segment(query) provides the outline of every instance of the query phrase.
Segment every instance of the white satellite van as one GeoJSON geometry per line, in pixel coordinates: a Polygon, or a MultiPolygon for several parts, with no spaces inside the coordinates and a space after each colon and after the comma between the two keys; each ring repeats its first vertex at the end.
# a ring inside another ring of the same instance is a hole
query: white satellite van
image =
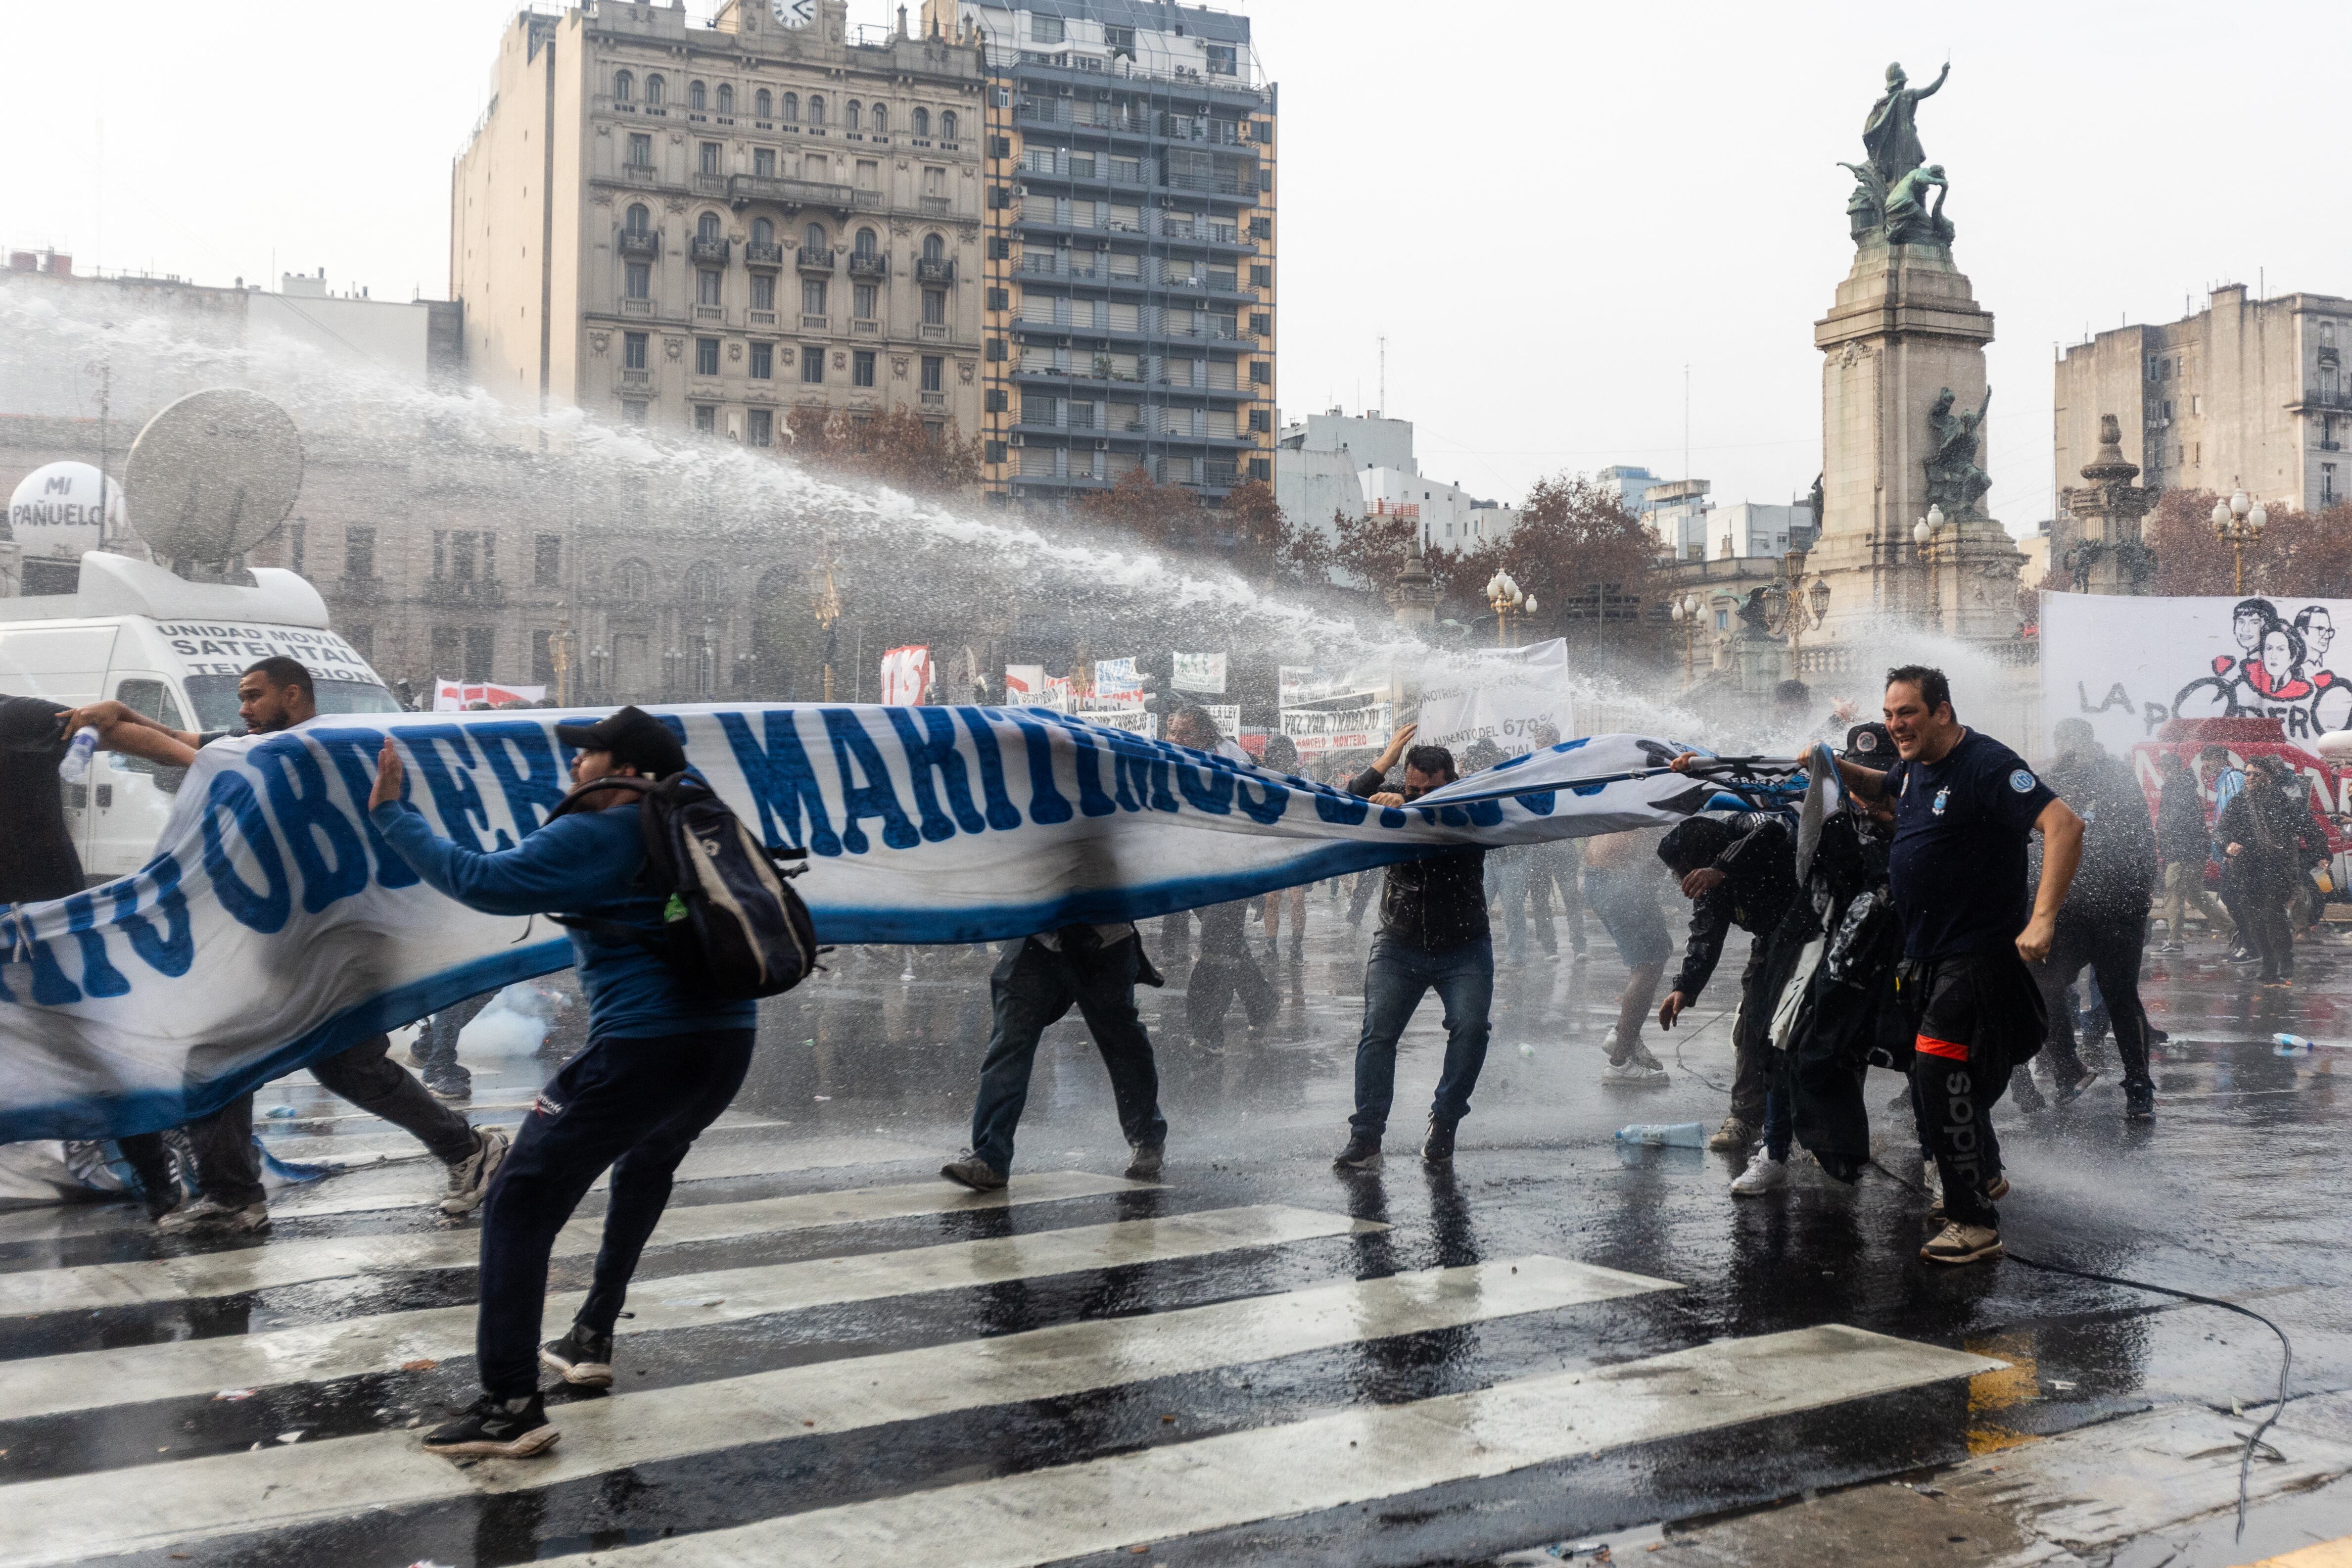
{"type": "MultiPolygon", "coordinates": [[[[93,552],[83,555],[77,593],[0,598],[0,694],[36,696],[70,706],[111,697],[172,728],[201,731],[241,730],[236,688],[242,671],[259,658],[279,655],[294,657],[311,673],[320,713],[395,712],[402,706],[364,659],[330,628],[325,603],[311,584],[289,570],[254,568],[254,586],[192,583],[163,568],[119,554],[93,552]]],[[[83,784],[67,788],[68,817],[86,874],[93,884],[135,871],[152,857],[181,783],[182,770],[100,751],[83,784]]]]}

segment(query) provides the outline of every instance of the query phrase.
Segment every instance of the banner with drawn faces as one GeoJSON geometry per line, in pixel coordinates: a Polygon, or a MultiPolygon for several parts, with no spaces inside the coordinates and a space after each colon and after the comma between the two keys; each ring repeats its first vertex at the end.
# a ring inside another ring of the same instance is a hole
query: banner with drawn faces
{"type": "Polygon", "coordinates": [[[2346,647],[2340,670],[2335,650],[2338,628],[2352,624],[2352,602],[2291,595],[2145,597],[2045,594],[2042,595],[2041,662],[2044,727],[2075,715],[2089,720],[2103,743],[2114,750],[2149,738],[2167,719],[2275,718],[2290,741],[2352,728],[2352,644],[2346,647]]]}

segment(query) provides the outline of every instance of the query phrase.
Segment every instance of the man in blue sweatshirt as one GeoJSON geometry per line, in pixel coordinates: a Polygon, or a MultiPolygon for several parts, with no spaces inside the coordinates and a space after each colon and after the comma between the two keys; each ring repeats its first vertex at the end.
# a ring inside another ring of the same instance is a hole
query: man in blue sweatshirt
{"type": "MultiPolygon", "coordinates": [[[[708,1000],[687,993],[663,958],[638,942],[573,930],[572,939],[590,1015],[587,1045],[550,1080],[523,1122],[484,1203],[478,1323],[478,1402],[424,1438],[430,1452],[521,1458],[544,1452],[557,1438],[537,1384],[541,1363],[575,1385],[610,1386],[613,1333],[635,1266],[666,1205],[675,1170],[698,1136],[726,1109],[744,1079],[754,1041],[755,1002],[708,1000]],[[613,1177],[592,1290],[564,1337],[538,1346],[551,1245],[593,1183],[609,1167],[613,1177]]],[[[428,884],[472,909],[499,916],[557,912],[658,932],[667,891],[646,886],[639,793],[592,787],[604,777],[667,778],[688,767],[682,746],[662,722],[634,706],[591,724],[558,724],[556,737],[580,750],[571,766],[575,805],[508,850],[478,854],[437,837],[403,795],[403,765],[392,742],[384,744],[369,810],[376,828],[428,884]]]]}

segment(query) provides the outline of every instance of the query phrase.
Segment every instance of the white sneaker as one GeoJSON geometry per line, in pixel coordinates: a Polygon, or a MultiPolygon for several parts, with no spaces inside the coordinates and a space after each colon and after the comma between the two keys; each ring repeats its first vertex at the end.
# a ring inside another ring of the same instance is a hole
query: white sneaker
{"type": "Polygon", "coordinates": [[[1629,1087],[1659,1087],[1671,1081],[1665,1068],[1638,1039],[1620,1057],[1618,1048],[1619,1030],[1614,1026],[1604,1035],[1603,1047],[1610,1058],[1600,1078],[1604,1086],[1629,1087]]]}
{"type": "Polygon", "coordinates": [[[155,1220],[157,1231],[168,1235],[190,1235],[211,1234],[248,1235],[267,1233],[272,1224],[266,1200],[243,1207],[233,1206],[207,1194],[181,1205],[155,1220]]]}
{"type": "Polygon", "coordinates": [[[509,1136],[502,1129],[493,1127],[478,1129],[476,1152],[466,1159],[447,1168],[447,1190],[438,1206],[446,1215],[462,1215],[478,1208],[486,1196],[491,1181],[511,1145],[509,1136]]]}
{"type": "Polygon", "coordinates": [[[1788,1162],[1759,1153],[1731,1184],[1731,1192],[1738,1196],[1755,1196],[1786,1187],[1790,1181],[1788,1162]]]}

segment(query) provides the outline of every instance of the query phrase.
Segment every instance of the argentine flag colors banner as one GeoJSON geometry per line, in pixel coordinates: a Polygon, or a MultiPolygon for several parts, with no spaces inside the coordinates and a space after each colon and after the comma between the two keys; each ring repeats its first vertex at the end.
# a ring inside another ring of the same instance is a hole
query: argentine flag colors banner
{"type": "MultiPolygon", "coordinates": [[[[427,888],[373,830],[364,808],[385,736],[403,751],[410,794],[436,831],[472,849],[505,848],[541,825],[567,792],[570,751],[553,736],[556,711],[509,712],[320,718],[288,732],[215,742],[190,770],[152,861],[137,874],[56,902],[0,908],[0,1140],[106,1137],[175,1125],[274,1077],[483,991],[572,963],[569,937],[551,921],[478,915],[427,888]]],[[[1377,807],[1328,787],[1037,709],[790,704],[658,709],[719,795],[772,845],[806,847],[810,871],[797,881],[825,944],[969,942],[1021,936],[1073,922],[1140,919],[1391,863],[1448,846],[1511,844],[1654,826],[1709,806],[1714,786],[1661,768],[1681,747],[1630,736],[1601,736],[1520,757],[1401,809],[1377,807]]]]}

